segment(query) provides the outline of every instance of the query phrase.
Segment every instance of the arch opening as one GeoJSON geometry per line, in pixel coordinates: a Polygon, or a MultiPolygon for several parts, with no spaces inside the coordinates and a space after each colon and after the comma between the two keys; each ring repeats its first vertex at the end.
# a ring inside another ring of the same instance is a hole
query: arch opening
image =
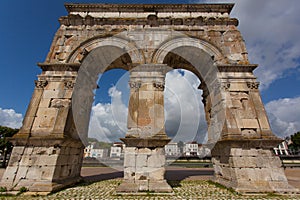
{"type": "Polygon", "coordinates": [[[78,72],[76,83],[72,97],[72,101],[73,117],[77,132],[77,137],[81,139],[85,145],[87,142],[87,136],[90,117],[92,105],[94,101],[95,90],[98,86],[97,84],[99,77],[105,72],[112,69],[118,69],[116,68],[127,70],[129,69],[131,62],[132,64],[131,58],[126,50],[115,46],[105,46],[101,47],[98,47],[90,52],[84,59],[80,68],[78,72]]]}
{"type": "MultiPolygon", "coordinates": [[[[226,109],[222,99],[224,99],[223,95],[220,91],[220,88],[217,86],[220,84],[219,80],[217,76],[219,71],[215,63],[215,57],[210,54],[210,51],[207,52],[205,48],[202,49],[193,45],[186,44],[180,47],[176,46],[172,48],[168,46],[163,47],[169,52],[163,52],[164,50],[156,51],[161,55],[155,55],[161,59],[163,63],[175,69],[180,68],[187,70],[195,74],[199,79],[201,84],[197,87],[203,91],[202,96],[202,101],[204,105],[205,116],[207,124],[208,132],[208,138],[207,145],[211,150],[214,145],[220,138],[222,134],[222,130],[225,122],[226,109]],[[215,98],[216,94],[221,94],[221,98],[215,98]],[[165,56],[162,59],[163,54],[165,56]],[[218,105],[219,107],[215,106],[218,105]]],[[[200,102],[200,98],[198,101],[200,102]]]]}

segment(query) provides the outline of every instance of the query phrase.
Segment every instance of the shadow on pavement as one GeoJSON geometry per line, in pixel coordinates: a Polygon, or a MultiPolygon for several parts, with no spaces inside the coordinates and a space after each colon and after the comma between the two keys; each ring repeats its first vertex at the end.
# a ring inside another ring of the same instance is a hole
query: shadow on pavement
{"type": "Polygon", "coordinates": [[[107,173],[100,174],[88,176],[83,176],[83,180],[87,182],[94,182],[107,180],[119,178],[123,178],[123,171],[115,171],[117,172],[107,173]]]}

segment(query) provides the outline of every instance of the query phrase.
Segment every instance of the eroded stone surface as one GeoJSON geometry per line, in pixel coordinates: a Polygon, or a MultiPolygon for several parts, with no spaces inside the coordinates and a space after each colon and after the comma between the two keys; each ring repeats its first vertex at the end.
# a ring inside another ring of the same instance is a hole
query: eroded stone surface
{"type": "Polygon", "coordinates": [[[164,178],[165,170],[165,157],[164,148],[157,148],[153,149],[147,148],[136,148],[130,147],[125,149],[124,160],[124,182],[119,186],[117,190],[119,193],[126,192],[139,192],[143,191],[164,192],[172,192],[172,188],[169,186],[164,178]]]}

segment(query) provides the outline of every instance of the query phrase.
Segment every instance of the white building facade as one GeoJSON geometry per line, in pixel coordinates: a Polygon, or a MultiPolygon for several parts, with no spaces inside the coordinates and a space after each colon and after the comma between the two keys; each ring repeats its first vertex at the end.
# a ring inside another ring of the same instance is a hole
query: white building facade
{"type": "Polygon", "coordinates": [[[177,143],[170,143],[166,145],[165,146],[165,155],[168,156],[180,156],[181,154],[180,150],[177,143]]]}

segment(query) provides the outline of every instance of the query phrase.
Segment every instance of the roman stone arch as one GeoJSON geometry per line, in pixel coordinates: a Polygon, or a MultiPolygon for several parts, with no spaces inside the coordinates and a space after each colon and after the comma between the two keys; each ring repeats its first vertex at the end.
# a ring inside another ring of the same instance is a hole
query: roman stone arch
{"type": "Polygon", "coordinates": [[[161,45],[153,57],[153,62],[156,63],[163,63],[164,60],[167,54],[177,48],[182,47],[188,46],[189,47],[194,47],[200,49],[201,49],[207,53],[212,58],[214,62],[218,62],[222,63],[223,60],[223,63],[225,59],[224,57],[218,48],[206,41],[195,38],[193,38],[185,36],[186,37],[181,37],[173,39],[161,45]]]}
{"type": "Polygon", "coordinates": [[[144,59],[135,45],[135,44],[129,41],[122,38],[120,38],[116,36],[112,37],[106,36],[107,37],[104,36],[100,37],[96,37],[89,39],[76,48],[69,56],[69,57],[66,62],[68,63],[72,63],[81,62],[85,56],[91,52],[93,50],[99,47],[108,46],[113,46],[117,47],[121,49],[125,52],[129,54],[131,58],[133,63],[145,63],[144,59]]]}
{"type": "MultiPolygon", "coordinates": [[[[74,121],[76,125],[76,129],[81,140],[84,141],[87,139],[87,135],[90,115],[92,104],[94,100],[94,90],[97,86],[97,82],[99,75],[103,73],[111,68],[122,68],[128,71],[133,65],[133,63],[143,63],[144,58],[140,54],[138,49],[131,44],[124,40],[115,37],[100,41],[93,41],[88,44],[90,45],[85,45],[79,49],[85,49],[89,53],[83,58],[78,74],[76,81],[78,83],[75,85],[74,92],[72,96],[72,108],[74,121]],[[131,46],[131,50],[127,48],[131,46]]],[[[74,53],[75,57],[71,56],[70,62],[74,62],[80,53],[74,53]]]]}
{"type": "Polygon", "coordinates": [[[280,159],[273,154],[272,147],[282,141],[272,133],[259,91],[259,84],[252,72],[258,65],[250,64],[243,39],[237,28],[238,20],[229,17],[233,4],[182,4],[178,5],[168,4],[161,5],[153,4],[65,4],[69,15],[59,18],[60,26],[53,40],[50,50],[44,63],[38,63],[43,72],[38,76],[32,98],[25,115],[22,128],[11,140],[15,145],[7,168],[1,180],[0,185],[10,190],[19,190],[22,186],[32,191],[53,191],[74,183],[80,180],[80,173],[90,113],[94,95],[93,91],[97,86],[98,75],[112,68],[122,68],[130,71],[130,98],[128,108],[128,131],[122,140],[126,145],[124,161],[124,182],[116,189],[120,192],[137,192],[142,191],[173,192],[164,178],[165,164],[164,146],[171,140],[165,133],[164,120],[164,98],[165,75],[171,68],[183,68],[192,71],[200,78],[209,136],[208,146],[212,149],[212,154],[216,181],[241,192],[285,192],[296,191],[288,183],[281,165],[280,159]]]}

